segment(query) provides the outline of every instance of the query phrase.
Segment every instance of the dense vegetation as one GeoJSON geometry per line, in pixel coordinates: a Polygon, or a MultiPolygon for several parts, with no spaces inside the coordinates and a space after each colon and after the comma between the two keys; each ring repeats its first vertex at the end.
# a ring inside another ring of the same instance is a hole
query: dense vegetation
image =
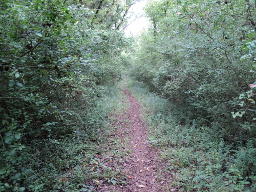
{"type": "Polygon", "coordinates": [[[129,40],[120,32],[126,21],[125,17],[133,1],[87,0],[1,0],[0,7],[0,103],[0,122],[1,126],[0,135],[1,146],[0,153],[0,191],[86,191],[91,187],[85,183],[89,178],[87,169],[83,170],[75,167],[80,164],[85,164],[98,149],[98,145],[104,136],[106,125],[105,119],[108,111],[99,106],[100,99],[108,94],[108,85],[116,82],[120,77],[121,62],[123,58],[121,53],[124,48],[129,45],[129,40]],[[67,174],[73,178],[67,179],[67,174]]]}
{"type": "Polygon", "coordinates": [[[173,175],[172,186],[182,191],[256,191],[256,133],[255,114],[256,26],[256,2],[252,0],[149,0],[145,9],[152,26],[141,35],[129,52],[123,52],[131,46],[131,39],[126,38],[121,31],[126,24],[126,18],[129,8],[136,0],[119,1],[113,0],[0,0],[0,126],[0,190],[9,192],[18,191],[96,191],[99,176],[113,184],[118,183],[112,175],[119,175],[104,167],[95,156],[100,155],[108,132],[108,115],[112,109],[112,103],[116,96],[115,83],[120,80],[125,67],[131,69],[130,74],[134,79],[131,90],[144,104],[146,112],[145,116],[152,130],[150,138],[151,143],[162,149],[161,153],[167,167],[166,171],[173,175]]]}
{"type": "Polygon", "coordinates": [[[145,11],[151,22],[151,28],[142,34],[138,43],[133,50],[135,64],[131,73],[134,78],[146,84],[151,91],[168,99],[167,108],[157,109],[152,117],[153,127],[157,126],[158,142],[169,149],[166,156],[170,163],[169,170],[174,173],[178,172],[178,181],[175,185],[186,191],[240,191],[244,190],[255,191],[256,151],[255,97],[256,39],[255,31],[256,27],[256,2],[251,0],[218,1],[208,0],[172,0],[166,0],[156,1],[148,1],[145,11]]]}

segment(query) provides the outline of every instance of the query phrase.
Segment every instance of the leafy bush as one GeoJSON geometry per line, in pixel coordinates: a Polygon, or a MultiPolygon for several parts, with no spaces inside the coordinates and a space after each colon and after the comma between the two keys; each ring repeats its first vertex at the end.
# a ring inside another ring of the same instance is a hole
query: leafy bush
{"type": "Polygon", "coordinates": [[[147,83],[152,92],[157,92],[170,100],[180,111],[178,117],[181,123],[189,123],[196,119],[198,125],[209,126],[221,133],[223,138],[228,141],[235,143],[241,141],[245,143],[248,140],[255,137],[253,115],[255,114],[254,93],[241,99],[241,95],[249,91],[248,85],[255,81],[254,58],[255,53],[253,49],[254,45],[255,33],[253,25],[243,25],[252,16],[251,11],[255,5],[251,2],[247,2],[248,9],[244,9],[243,3],[240,1],[223,4],[219,4],[214,1],[208,1],[202,0],[194,2],[188,0],[183,2],[180,1],[171,3],[166,1],[158,2],[150,2],[146,7],[146,12],[151,22],[153,27],[147,32],[142,35],[138,50],[135,59],[136,64],[130,74],[138,80],[147,83]],[[236,22],[233,14],[234,12],[241,16],[236,22]]]}
{"type": "MultiPolygon", "coordinates": [[[[43,0],[23,1],[18,0],[12,1],[1,1],[0,12],[0,46],[1,50],[0,57],[0,120],[1,127],[0,134],[1,141],[0,174],[0,191],[45,191],[61,189],[66,187],[59,185],[59,175],[78,164],[81,158],[77,152],[71,153],[69,157],[65,156],[70,148],[68,140],[75,139],[74,145],[80,146],[82,141],[91,145],[103,138],[105,125],[105,114],[97,104],[100,98],[108,93],[105,86],[111,82],[112,84],[119,78],[120,70],[110,62],[106,63],[106,58],[111,56],[116,61],[115,65],[120,65],[121,50],[130,43],[119,30],[126,20],[121,13],[130,7],[129,1],[126,6],[120,6],[120,12],[106,11],[111,7],[105,4],[100,7],[100,3],[77,1],[43,0]],[[104,20],[100,18],[109,18],[111,13],[112,20],[104,20]]],[[[77,188],[71,184],[65,188],[71,190],[77,188]]],[[[79,148],[79,153],[84,151],[79,148]]],[[[114,7],[119,6],[117,2],[114,7]]]]}
{"type": "Polygon", "coordinates": [[[183,191],[251,191],[255,190],[255,148],[250,140],[245,147],[238,147],[225,141],[220,133],[213,129],[205,126],[199,126],[196,119],[190,124],[185,124],[181,125],[177,124],[176,115],[178,109],[166,99],[160,97],[154,93],[150,93],[145,83],[133,82],[132,93],[142,102],[144,109],[144,114],[145,122],[147,122],[150,130],[149,141],[160,149],[161,159],[166,166],[166,170],[159,170],[162,172],[167,172],[166,174],[171,176],[171,187],[183,191]]]}

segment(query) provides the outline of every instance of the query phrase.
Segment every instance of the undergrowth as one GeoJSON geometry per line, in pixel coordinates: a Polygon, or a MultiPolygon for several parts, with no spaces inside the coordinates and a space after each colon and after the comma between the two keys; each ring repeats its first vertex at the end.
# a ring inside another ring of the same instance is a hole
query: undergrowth
{"type": "MultiPolygon", "coordinates": [[[[108,137],[111,131],[109,114],[117,109],[118,95],[118,90],[115,85],[103,86],[101,92],[101,97],[94,102],[90,109],[86,110],[82,110],[76,114],[77,122],[75,131],[67,137],[52,139],[54,138],[46,138],[31,142],[30,146],[26,146],[21,153],[16,147],[10,152],[17,153],[16,159],[11,159],[8,161],[14,161],[21,166],[22,173],[17,172],[9,179],[13,182],[9,182],[2,177],[0,181],[1,185],[0,191],[23,191],[34,192],[49,191],[53,192],[57,191],[72,192],[89,192],[97,191],[97,186],[103,183],[115,184],[122,181],[120,167],[111,166],[106,163],[110,158],[118,158],[120,155],[116,143],[110,143],[108,137]],[[26,163],[23,162],[26,157],[26,163]],[[82,124],[80,121],[84,121],[82,124]]],[[[0,169],[0,177],[7,173],[0,169]]]]}
{"type": "Polygon", "coordinates": [[[256,191],[256,178],[255,171],[256,159],[255,161],[256,150],[250,142],[245,146],[242,145],[236,146],[227,143],[222,137],[221,133],[216,131],[212,128],[205,126],[198,126],[196,120],[188,124],[179,124],[177,118],[175,118],[176,110],[166,99],[162,98],[156,94],[149,91],[147,87],[143,83],[135,81],[130,81],[129,86],[131,91],[144,106],[144,118],[150,128],[150,132],[149,141],[160,149],[160,155],[161,161],[165,163],[166,167],[165,171],[172,175],[172,186],[180,191],[224,191],[228,192],[239,191],[256,191]]]}
{"type": "MultiPolygon", "coordinates": [[[[107,186],[111,188],[111,185],[117,185],[115,184],[123,185],[126,183],[126,179],[124,175],[121,170],[120,163],[120,159],[124,156],[124,152],[122,150],[122,143],[114,137],[116,129],[117,128],[112,126],[113,118],[114,114],[118,113],[124,109],[122,108],[126,108],[125,103],[122,102],[122,95],[119,94],[120,92],[118,85],[114,85],[104,88],[104,92],[102,98],[97,102],[96,107],[91,115],[91,119],[96,123],[97,119],[100,119],[100,122],[98,132],[94,132],[95,134],[95,140],[87,144],[81,143],[77,143],[79,144],[74,146],[81,149],[81,153],[76,153],[75,159],[79,162],[74,166],[72,170],[67,171],[62,175],[60,180],[62,184],[62,191],[63,189],[63,185],[67,187],[63,190],[67,191],[92,192],[99,191],[102,187],[107,186]]],[[[91,126],[96,126],[92,122],[91,126]]]]}

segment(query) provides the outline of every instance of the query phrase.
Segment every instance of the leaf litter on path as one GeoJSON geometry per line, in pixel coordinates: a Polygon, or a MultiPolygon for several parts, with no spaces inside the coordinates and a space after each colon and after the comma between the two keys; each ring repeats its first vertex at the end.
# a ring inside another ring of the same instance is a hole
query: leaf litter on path
{"type": "MultiPolygon", "coordinates": [[[[126,148],[121,150],[129,151],[123,159],[121,164],[122,170],[126,175],[126,180],[125,184],[120,185],[120,184],[113,185],[107,187],[105,184],[104,188],[99,189],[99,191],[106,192],[146,192],[162,192],[173,191],[172,189],[168,188],[168,178],[164,178],[163,180],[159,180],[157,172],[161,167],[157,160],[158,154],[157,149],[152,147],[148,141],[148,129],[147,125],[143,122],[142,117],[142,108],[138,102],[135,97],[132,96],[130,92],[124,84],[122,90],[125,96],[124,102],[128,103],[128,108],[122,111],[117,114],[113,115],[114,119],[112,126],[116,128],[116,133],[111,136],[121,140],[121,142],[126,143],[126,148]]],[[[171,180],[170,176],[169,180],[171,180]]]]}

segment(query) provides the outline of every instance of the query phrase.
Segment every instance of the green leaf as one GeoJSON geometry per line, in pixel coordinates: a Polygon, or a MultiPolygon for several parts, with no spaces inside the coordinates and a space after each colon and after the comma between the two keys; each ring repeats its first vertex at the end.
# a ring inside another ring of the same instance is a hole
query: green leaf
{"type": "Polygon", "coordinates": [[[118,182],[114,179],[112,179],[108,181],[110,182],[108,183],[112,183],[114,185],[118,184],[116,183],[118,182]]]}
{"type": "Polygon", "coordinates": [[[7,125],[9,122],[7,120],[3,120],[2,123],[3,125],[7,125]]]}
{"type": "Polygon", "coordinates": [[[249,33],[248,36],[250,38],[254,37],[255,33],[249,33]]]}
{"type": "Polygon", "coordinates": [[[11,87],[13,87],[15,83],[14,80],[10,80],[8,85],[11,87]]]}
{"type": "Polygon", "coordinates": [[[6,169],[1,169],[0,171],[0,175],[2,175],[6,173],[6,169]]]}
{"type": "Polygon", "coordinates": [[[24,85],[18,82],[15,84],[20,87],[24,87],[22,86],[24,85]]]}
{"type": "Polygon", "coordinates": [[[24,170],[24,173],[26,174],[32,171],[32,169],[28,169],[24,170]]]}
{"type": "Polygon", "coordinates": [[[4,186],[8,187],[11,186],[7,183],[5,183],[4,186]]]}
{"type": "Polygon", "coordinates": [[[12,133],[10,132],[8,132],[4,134],[8,137],[12,135],[12,133]]]}
{"type": "Polygon", "coordinates": [[[244,103],[246,102],[242,101],[238,104],[240,106],[244,106],[244,103]]]}
{"type": "Polygon", "coordinates": [[[34,33],[38,36],[41,37],[44,36],[40,33],[34,33]]]}
{"type": "Polygon", "coordinates": [[[20,178],[21,177],[21,173],[17,173],[17,174],[11,177],[11,179],[15,180],[20,178]]]}
{"type": "Polygon", "coordinates": [[[233,118],[240,117],[242,117],[245,113],[245,111],[241,111],[239,112],[235,112],[237,113],[231,112],[233,118]]]}
{"type": "Polygon", "coordinates": [[[21,150],[25,148],[25,147],[26,146],[22,145],[18,147],[18,150],[21,150]]]}
{"type": "Polygon", "coordinates": [[[17,78],[21,76],[20,75],[19,73],[15,73],[15,77],[17,78]]]}
{"type": "Polygon", "coordinates": [[[20,139],[21,135],[21,133],[16,133],[14,136],[17,140],[20,139]]]}
{"type": "Polygon", "coordinates": [[[242,99],[246,97],[246,95],[244,94],[240,94],[239,97],[239,99],[242,99]]]}

